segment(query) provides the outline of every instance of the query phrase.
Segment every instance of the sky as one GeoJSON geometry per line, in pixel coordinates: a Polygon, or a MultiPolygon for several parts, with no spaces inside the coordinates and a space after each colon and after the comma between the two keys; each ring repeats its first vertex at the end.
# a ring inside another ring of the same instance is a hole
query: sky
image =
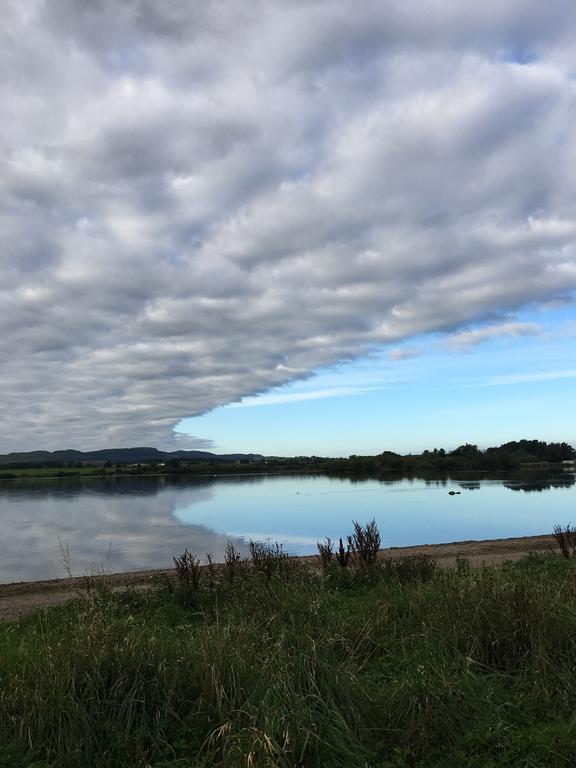
{"type": "Polygon", "coordinates": [[[5,0],[0,30],[0,450],[87,449],[135,445],[265,453],[343,455],[454,446],[466,441],[485,446],[525,436],[574,443],[576,288],[576,7],[573,0],[488,0],[475,6],[456,0],[396,0],[217,1],[153,0],[5,0]]]}
{"type": "Polygon", "coordinates": [[[317,455],[324,456],[373,455],[389,449],[401,453],[419,453],[425,449],[442,448],[450,450],[469,441],[483,449],[524,438],[576,444],[576,361],[573,351],[576,340],[576,325],[571,305],[550,310],[521,313],[521,321],[486,326],[449,335],[428,336],[376,353],[370,358],[328,369],[307,380],[215,410],[200,418],[184,421],[180,428],[211,436],[221,452],[234,451],[240,434],[243,448],[256,453],[263,444],[268,455],[317,455]]]}

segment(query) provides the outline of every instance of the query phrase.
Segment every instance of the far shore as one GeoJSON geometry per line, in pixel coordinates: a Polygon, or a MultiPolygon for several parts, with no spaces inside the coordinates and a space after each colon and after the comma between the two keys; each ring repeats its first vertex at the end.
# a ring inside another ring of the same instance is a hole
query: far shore
{"type": "MultiPolygon", "coordinates": [[[[405,547],[393,547],[382,549],[380,553],[381,557],[400,557],[418,554],[427,555],[436,559],[441,567],[450,567],[455,565],[458,559],[467,559],[471,566],[492,565],[522,558],[531,553],[547,553],[558,550],[553,535],[532,536],[456,542],[405,547]]],[[[49,580],[0,584],[0,620],[14,620],[35,610],[45,608],[65,602],[75,597],[84,589],[85,576],[49,580]]],[[[173,569],[157,569],[98,575],[93,578],[103,580],[113,589],[136,588],[150,588],[158,579],[173,573],[173,569]]],[[[312,566],[318,563],[315,555],[300,558],[312,566]]]]}

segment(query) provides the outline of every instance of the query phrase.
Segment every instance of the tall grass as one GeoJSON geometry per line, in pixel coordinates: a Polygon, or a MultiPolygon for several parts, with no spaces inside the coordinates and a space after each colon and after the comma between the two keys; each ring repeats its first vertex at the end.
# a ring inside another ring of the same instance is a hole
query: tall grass
{"type": "Polygon", "coordinates": [[[370,565],[376,562],[380,548],[381,542],[381,538],[376,523],[375,518],[364,526],[356,521],[353,522],[353,533],[348,539],[350,549],[361,565],[370,565]]]}
{"type": "Polygon", "coordinates": [[[576,708],[576,560],[551,556],[493,568],[440,570],[431,561],[408,559],[372,564],[368,579],[365,566],[328,564],[324,579],[306,571],[277,548],[268,548],[245,563],[230,552],[230,562],[198,579],[180,579],[145,593],[92,590],[90,596],[0,629],[0,766],[14,768],[147,767],[297,768],[432,766],[564,766],[576,763],[573,719],[576,708]]]}
{"type": "Polygon", "coordinates": [[[562,556],[566,558],[576,555],[576,528],[572,527],[569,522],[564,528],[560,525],[555,525],[553,529],[553,535],[556,541],[562,556]]]}

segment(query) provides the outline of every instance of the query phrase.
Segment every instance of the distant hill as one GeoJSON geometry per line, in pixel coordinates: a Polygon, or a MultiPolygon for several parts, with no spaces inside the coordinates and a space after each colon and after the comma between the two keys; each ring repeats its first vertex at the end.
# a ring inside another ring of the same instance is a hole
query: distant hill
{"type": "Polygon", "coordinates": [[[0,455],[0,465],[5,466],[32,465],[53,466],[71,464],[88,464],[101,465],[108,462],[115,464],[161,463],[174,462],[191,463],[189,462],[227,463],[239,461],[248,462],[262,461],[265,457],[259,454],[230,454],[220,455],[204,451],[190,451],[180,450],[172,452],[166,452],[150,447],[134,447],[132,448],[116,448],[85,452],[73,450],[20,452],[0,455]]]}

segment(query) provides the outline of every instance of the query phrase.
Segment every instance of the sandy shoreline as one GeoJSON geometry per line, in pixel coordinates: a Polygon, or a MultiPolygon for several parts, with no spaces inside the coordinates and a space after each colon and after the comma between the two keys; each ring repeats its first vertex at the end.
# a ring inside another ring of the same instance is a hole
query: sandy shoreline
{"type": "MultiPolygon", "coordinates": [[[[399,557],[418,553],[429,555],[438,560],[441,566],[448,567],[454,564],[458,558],[467,558],[472,566],[477,566],[519,559],[530,552],[548,552],[556,549],[556,543],[553,536],[549,535],[473,541],[466,541],[407,547],[394,547],[381,550],[381,557],[399,557]]],[[[13,620],[34,610],[65,602],[78,595],[78,591],[83,589],[84,577],[0,584],[0,620],[13,620]]],[[[95,579],[105,579],[107,584],[113,588],[134,587],[145,587],[153,584],[159,577],[173,572],[173,568],[108,574],[95,579]]],[[[315,556],[309,556],[302,559],[311,562],[316,560],[315,556]]]]}

